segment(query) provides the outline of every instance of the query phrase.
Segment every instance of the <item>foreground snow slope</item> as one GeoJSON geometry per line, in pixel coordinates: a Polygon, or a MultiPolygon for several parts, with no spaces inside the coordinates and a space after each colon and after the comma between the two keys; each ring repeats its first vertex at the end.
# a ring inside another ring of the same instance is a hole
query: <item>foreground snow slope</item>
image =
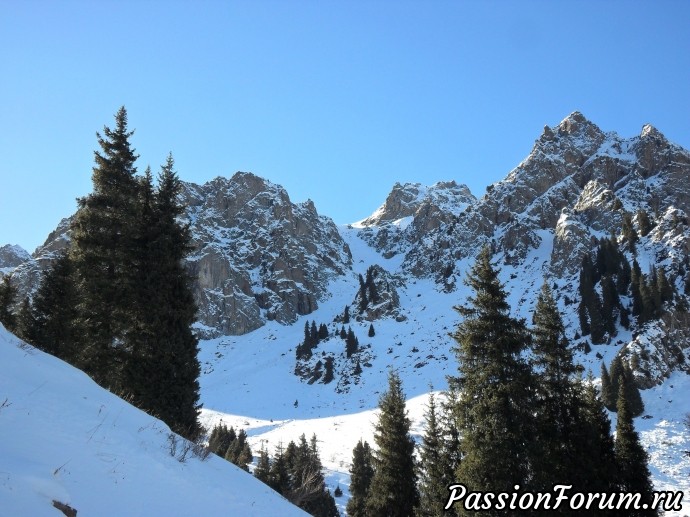
{"type": "MultiPolygon", "coordinates": [[[[55,516],[60,514],[52,505],[53,499],[75,508],[79,515],[118,516],[180,516],[201,515],[284,516],[305,514],[249,475],[212,454],[205,462],[192,456],[182,462],[170,454],[171,432],[165,424],[130,405],[97,385],[82,372],[55,358],[25,345],[0,325],[0,465],[0,516],[55,516]]],[[[177,453],[178,458],[184,442],[178,438],[177,453]]]]}

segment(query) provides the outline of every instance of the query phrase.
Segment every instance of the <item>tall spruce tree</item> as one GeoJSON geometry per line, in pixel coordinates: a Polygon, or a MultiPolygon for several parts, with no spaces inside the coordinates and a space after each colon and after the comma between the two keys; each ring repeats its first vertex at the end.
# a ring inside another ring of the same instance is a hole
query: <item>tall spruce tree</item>
{"type": "Polygon", "coordinates": [[[582,414],[581,387],[576,377],[577,372],[565,333],[565,329],[549,286],[545,282],[538,297],[533,319],[533,342],[534,360],[539,380],[536,386],[537,404],[535,413],[536,419],[536,446],[533,453],[534,461],[534,486],[541,490],[547,490],[552,487],[554,480],[567,479],[575,483],[590,474],[581,469],[580,457],[582,448],[587,446],[579,439],[581,427],[585,424],[582,414]]]}
{"type": "Polygon", "coordinates": [[[414,456],[414,441],[410,434],[411,422],[407,415],[401,380],[397,373],[391,370],[388,377],[388,388],[379,401],[380,412],[378,421],[375,426],[375,441],[378,449],[374,452],[374,475],[371,482],[366,503],[366,516],[408,517],[412,515],[419,502],[419,496],[416,484],[416,474],[414,456]]]}
{"type": "Polygon", "coordinates": [[[122,106],[115,116],[115,129],[105,127],[102,135],[97,133],[100,150],[95,152],[95,166],[93,170],[93,193],[78,200],[79,207],[72,223],[72,257],[75,266],[77,287],[79,292],[78,316],[80,357],[77,364],[102,385],[120,393],[122,389],[121,377],[123,357],[126,353],[126,333],[132,327],[131,310],[135,282],[132,252],[135,248],[131,229],[136,227],[138,194],[135,163],[137,156],[129,140],[134,132],[128,130],[126,109],[122,106]]]}
{"type": "Polygon", "coordinates": [[[426,425],[419,456],[418,473],[420,502],[415,515],[427,517],[440,517],[446,514],[444,508],[448,495],[448,487],[453,481],[454,472],[450,463],[444,453],[445,451],[444,443],[446,439],[442,423],[437,411],[437,406],[433,392],[430,392],[427,408],[425,415],[426,425]]]}
{"type": "Polygon", "coordinates": [[[464,484],[469,491],[511,492],[517,483],[524,488],[529,483],[531,476],[529,469],[533,449],[535,400],[532,388],[536,383],[529,365],[522,355],[531,341],[524,322],[511,317],[506,292],[498,278],[498,271],[491,265],[491,252],[486,246],[479,255],[466,280],[473,293],[467,306],[456,308],[464,318],[453,336],[459,345],[455,348],[459,365],[459,397],[452,411],[460,434],[460,446],[463,456],[456,474],[457,482],[464,484]]]}
{"type": "Polygon", "coordinates": [[[174,161],[171,154],[161,169],[158,179],[158,188],[155,194],[154,207],[156,223],[155,234],[150,242],[151,254],[159,279],[156,283],[155,304],[148,310],[155,313],[151,329],[152,339],[148,342],[146,354],[150,357],[155,368],[148,380],[147,394],[153,402],[152,410],[178,433],[188,437],[194,437],[200,428],[197,420],[200,408],[199,384],[200,366],[198,359],[198,341],[192,330],[197,310],[191,287],[192,280],[184,266],[184,260],[192,248],[189,227],[178,222],[184,211],[179,199],[182,185],[174,169],[174,161]]]}
{"type": "Polygon", "coordinates": [[[368,443],[360,439],[353,450],[353,454],[352,465],[350,469],[350,487],[349,485],[350,498],[347,504],[346,509],[348,517],[366,517],[366,500],[368,496],[369,489],[374,473],[372,452],[368,443]]]}
{"type": "MultiPolygon", "coordinates": [[[[583,387],[583,413],[586,424],[581,428],[582,440],[586,445],[581,451],[580,460],[584,471],[589,472],[589,476],[579,482],[583,484],[577,488],[583,492],[612,492],[616,490],[618,485],[614,451],[614,441],[611,432],[611,423],[606,410],[598,394],[591,373],[583,387]]],[[[600,515],[607,515],[605,512],[600,515]]]]}
{"type": "MultiPolygon", "coordinates": [[[[651,476],[648,466],[648,455],[640,443],[638,434],[635,430],[626,394],[626,387],[627,379],[622,375],[619,388],[617,406],[617,419],[615,449],[616,466],[618,471],[619,490],[623,492],[641,494],[642,502],[650,503],[653,499],[653,486],[651,480],[651,476]]],[[[634,517],[641,516],[655,516],[659,513],[651,508],[635,510],[628,510],[627,515],[634,517]]]]}

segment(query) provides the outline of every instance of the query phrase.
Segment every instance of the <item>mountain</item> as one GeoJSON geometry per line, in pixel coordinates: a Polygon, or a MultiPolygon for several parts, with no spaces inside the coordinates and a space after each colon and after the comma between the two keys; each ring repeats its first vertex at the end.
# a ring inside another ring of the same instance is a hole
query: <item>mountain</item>
{"type": "Polygon", "coordinates": [[[98,386],[79,370],[18,340],[0,325],[0,454],[3,464],[0,476],[0,515],[55,516],[60,508],[76,510],[78,515],[120,516],[183,515],[306,515],[266,486],[235,466],[212,454],[204,459],[188,449],[189,443],[172,433],[166,425],[98,386]]]}
{"type": "MultiPolygon", "coordinates": [[[[546,126],[526,158],[478,199],[463,185],[450,181],[428,186],[396,183],[380,208],[358,222],[338,228],[310,203],[293,204],[284,189],[248,172],[215,179],[203,185],[185,184],[186,219],[193,233],[195,249],[186,263],[195,276],[201,341],[203,421],[209,426],[221,420],[247,429],[253,451],[317,432],[331,491],[347,485],[351,451],[359,437],[371,440],[378,396],[386,387],[386,369],[396,367],[402,378],[417,437],[423,433],[423,405],[430,388],[444,389],[447,376],[458,373],[450,334],[461,318],[452,307],[464,304],[469,293],[462,280],[483,245],[490,246],[515,315],[530,320],[539,289],[546,280],[552,287],[578,362],[597,378],[601,367],[619,354],[635,371],[635,382],[642,388],[646,411],[635,423],[649,452],[656,488],[690,490],[687,477],[690,461],[682,452],[690,448],[684,417],[690,410],[686,396],[690,367],[690,226],[690,152],[668,141],[657,129],[645,124],[639,135],[627,138],[602,130],[577,111],[553,127],[546,126]],[[623,274],[605,270],[608,246],[616,247],[616,264],[638,265],[646,286],[656,284],[662,273],[672,287],[670,298],[658,301],[649,318],[636,314],[633,288],[621,281],[616,305],[610,312],[611,326],[597,339],[583,327],[581,281],[584,258],[589,256],[598,269],[592,291],[603,301],[605,276],[617,279],[623,274]],[[304,328],[312,323],[326,327],[329,335],[303,354],[304,328]],[[339,336],[342,329],[351,329],[360,344],[353,354],[339,336]]],[[[69,220],[65,220],[34,255],[12,271],[23,295],[36,287],[40,272],[69,241],[69,220]]],[[[344,509],[348,491],[337,504],[344,509]]]]}
{"type": "Polygon", "coordinates": [[[31,258],[30,254],[25,250],[19,246],[15,245],[7,245],[0,247],[0,273],[8,273],[31,258]]]}

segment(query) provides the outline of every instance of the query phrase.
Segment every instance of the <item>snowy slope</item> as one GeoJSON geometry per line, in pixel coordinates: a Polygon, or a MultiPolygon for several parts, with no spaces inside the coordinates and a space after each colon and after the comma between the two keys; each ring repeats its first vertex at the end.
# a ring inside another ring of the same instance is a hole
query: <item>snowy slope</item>
{"type": "MultiPolygon", "coordinates": [[[[51,505],[54,499],[79,511],[77,515],[120,516],[150,516],[233,515],[241,516],[305,515],[301,511],[244,472],[214,455],[210,455],[205,462],[192,456],[182,463],[170,454],[170,430],[164,423],[142,412],[99,387],[80,371],[53,357],[25,345],[0,326],[0,481],[0,516],[55,516],[61,514],[51,505]]],[[[178,458],[183,443],[178,437],[178,458]]]]}
{"type": "MultiPolygon", "coordinates": [[[[203,422],[210,427],[220,421],[247,430],[255,457],[263,446],[272,454],[278,444],[316,433],[322,461],[328,471],[327,482],[332,493],[339,484],[345,495],[335,500],[343,513],[349,494],[347,488],[353,447],[361,437],[373,445],[373,428],[379,396],[387,387],[386,372],[389,367],[397,368],[402,378],[415,437],[420,440],[424,427],[424,412],[431,384],[435,390],[446,388],[446,375],[457,374],[457,364],[451,349],[453,341],[449,335],[460,320],[452,306],[464,303],[468,294],[467,287],[459,283],[457,291],[445,293],[430,279],[419,279],[408,282],[400,291],[401,307],[407,319],[401,322],[385,319],[375,321],[376,336],[367,338],[368,322],[350,322],[362,346],[371,345],[371,367],[365,367],[358,384],[350,384],[348,393],[338,393],[339,374],[331,384],[308,384],[294,374],[296,345],[303,340],[304,321],[328,324],[330,331],[341,326],[332,324],[333,318],[342,312],[344,301],[353,299],[358,287],[356,275],[375,262],[395,275],[401,271],[400,255],[386,259],[358,237],[356,229],[342,227],[341,232],[352,253],[355,272],[350,276],[336,280],[330,286],[331,297],[321,303],[321,308],[289,327],[272,322],[248,335],[219,338],[201,342],[203,422]]],[[[682,423],[685,415],[690,412],[690,376],[676,371],[663,385],[642,392],[646,408],[645,416],[636,419],[635,424],[651,456],[651,468],[657,490],[684,490],[685,511],[677,515],[690,514],[690,460],[682,452],[690,449],[690,438],[682,423]]],[[[509,300],[517,315],[528,317],[535,300],[524,298],[524,292],[538,292],[548,263],[552,237],[549,231],[542,231],[540,246],[529,254],[521,269],[502,265],[501,279],[508,284],[509,300]]],[[[577,360],[597,377],[602,358],[610,363],[620,345],[614,342],[610,345],[598,345],[591,354],[578,353],[577,360]]],[[[316,355],[323,353],[336,355],[336,370],[344,361],[344,341],[332,337],[316,349],[316,355]]],[[[464,276],[472,261],[459,262],[458,271],[464,276]]],[[[567,279],[560,281],[560,287],[566,289],[567,279]]],[[[571,330],[576,322],[565,319],[571,330]]]]}

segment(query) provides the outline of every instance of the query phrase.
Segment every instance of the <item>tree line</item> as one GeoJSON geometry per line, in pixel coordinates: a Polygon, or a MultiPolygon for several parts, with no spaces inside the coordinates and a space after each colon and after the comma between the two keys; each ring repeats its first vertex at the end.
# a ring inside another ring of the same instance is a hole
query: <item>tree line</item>
{"type": "MultiPolygon", "coordinates": [[[[634,428],[630,384],[633,380],[625,372],[617,376],[615,441],[607,411],[591,378],[583,380],[565,335],[565,328],[548,285],[544,285],[537,300],[531,329],[522,321],[511,316],[506,292],[492,263],[489,248],[482,250],[466,281],[473,292],[466,306],[455,307],[464,319],[453,335],[459,367],[458,375],[449,379],[449,389],[440,405],[432,393],[426,410],[426,428],[416,457],[400,377],[391,371],[388,389],[379,400],[380,414],[374,437],[376,448],[361,440],[353,449],[350,494],[347,510],[349,516],[434,516],[449,515],[444,509],[449,497],[448,485],[462,483],[468,491],[513,492],[518,484],[520,491],[550,492],[556,483],[572,484],[576,492],[633,492],[642,494],[643,500],[651,501],[652,487],[647,455],[634,428]]],[[[502,511],[468,512],[456,503],[450,511],[458,515],[504,515],[502,511]]],[[[658,515],[653,508],[627,511],[630,516],[658,515]]],[[[596,515],[608,515],[606,508],[596,515]]]]}
{"type": "MultiPolygon", "coordinates": [[[[24,300],[18,313],[2,319],[3,324],[33,345],[82,369],[101,385],[164,421],[176,432],[187,437],[198,435],[199,383],[198,341],[192,331],[197,312],[191,289],[191,279],[184,266],[184,259],[191,249],[190,228],[179,221],[184,211],[179,199],[182,187],[171,154],[162,166],[155,182],[150,168],[138,176],[135,164],[138,157],[131,145],[126,111],[123,106],[115,116],[115,128],[104,127],[103,134],[97,133],[99,148],[94,154],[93,192],[78,200],[78,209],[71,223],[69,245],[43,274],[40,284],[32,297],[24,300]]],[[[5,277],[1,293],[3,310],[7,311],[16,292],[12,290],[10,278],[5,277]]]]}

